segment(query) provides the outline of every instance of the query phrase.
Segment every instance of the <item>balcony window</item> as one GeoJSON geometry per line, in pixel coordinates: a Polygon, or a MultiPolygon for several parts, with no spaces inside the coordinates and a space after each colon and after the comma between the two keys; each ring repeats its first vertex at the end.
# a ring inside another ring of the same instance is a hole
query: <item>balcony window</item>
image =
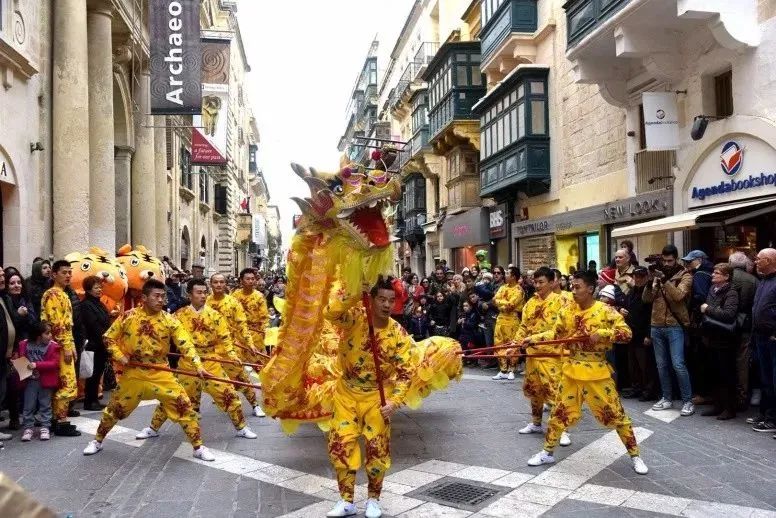
{"type": "Polygon", "coordinates": [[[563,6],[566,12],[567,26],[567,43],[569,47],[576,45],[579,41],[602,25],[602,23],[629,3],[632,0],[568,0],[563,6]]]}
{"type": "Polygon", "coordinates": [[[482,29],[480,34],[483,55],[487,60],[512,33],[534,33],[537,29],[538,23],[537,0],[483,0],[481,5],[482,21],[482,29]]]}
{"type": "Polygon", "coordinates": [[[199,201],[205,204],[209,204],[209,187],[210,183],[208,175],[202,170],[199,175],[199,201]]]}
{"type": "Polygon", "coordinates": [[[426,197],[425,188],[425,178],[420,174],[416,173],[408,176],[405,180],[403,198],[403,211],[406,216],[415,211],[425,211],[425,201],[426,197]]]}
{"type": "Polygon", "coordinates": [[[185,148],[181,148],[181,166],[180,185],[190,190],[193,190],[193,178],[191,160],[191,153],[185,148]]]}
{"type": "Polygon", "coordinates": [[[412,133],[414,134],[428,126],[428,115],[427,96],[424,92],[416,96],[413,100],[412,127],[412,133]]]}

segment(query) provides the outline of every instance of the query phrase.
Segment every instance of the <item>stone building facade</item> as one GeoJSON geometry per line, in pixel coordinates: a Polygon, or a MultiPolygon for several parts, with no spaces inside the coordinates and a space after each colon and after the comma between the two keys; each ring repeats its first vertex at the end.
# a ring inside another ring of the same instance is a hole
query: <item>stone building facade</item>
{"type": "Polygon", "coordinates": [[[0,0],[0,72],[3,88],[0,92],[0,191],[2,195],[2,262],[28,272],[33,257],[58,257],[96,245],[110,252],[126,243],[145,246],[160,256],[168,256],[176,263],[208,262],[212,269],[234,270],[236,263],[232,210],[216,217],[212,208],[216,180],[228,185],[233,210],[247,191],[248,144],[259,140],[250,109],[240,90],[247,67],[233,11],[237,3],[207,0],[201,4],[203,29],[220,26],[235,34],[230,113],[231,132],[230,165],[221,176],[185,167],[191,140],[191,117],[150,116],[148,1],[134,0],[0,0]]]}

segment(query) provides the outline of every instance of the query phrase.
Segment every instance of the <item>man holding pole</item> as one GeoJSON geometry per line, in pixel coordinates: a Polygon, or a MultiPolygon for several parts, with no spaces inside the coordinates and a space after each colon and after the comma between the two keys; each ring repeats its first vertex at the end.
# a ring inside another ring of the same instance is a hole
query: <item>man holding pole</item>
{"type": "Polygon", "coordinates": [[[171,341],[187,359],[200,377],[208,376],[188,334],[179,321],[164,311],[166,288],[161,281],[150,279],[144,285],[142,291],[142,306],[137,307],[118,318],[104,335],[106,347],[114,360],[125,366],[119,385],[112,394],[110,402],[104,410],[95,438],[83,451],[84,455],[93,455],[102,450],[104,438],[117,422],[129,416],[142,400],[158,400],[166,415],[181,426],[194,449],[193,457],[211,462],[216,458],[203,446],[197,414],[184,389],[169,370],[167,357],[171,341]]]}
{"type": "MultiPolygon", "coordinates": [[[[187,283],[187,291],[191,304],[179,310],[175,316],[192,338],[197,353],[207,371],[216,377],[227,378],[220,360],[224,363],[240,366],[241,362],[233,347],[228,327],[225,320],[214,310],[204,305],[207,298],[207,285],[204,279],[194,278],[187,283]]],[[[203,389],[212,397],[215,404],[220,410],[228,415],[237,431],[236,436],[241,438],[254,439],[258,436],[247,427],[238,394],[232,386],[222,382],[201,379],[183,375],[175,375],[194,406],[195,411],[199,412],[201,393],[203,389]]],[[[159,436],[158,431],[168,418],[160,404],[154,411],[150,427],[145,427],[135,438],[146,439],[159,436]]],[[[178,369],[191,371],[196,367],[185,356],[180,362],[178,369]]]]}
{"type": "Polygon", "coordinates": [[[615,429],[632,459],[634,472],[646,475],[648,468],[639,456],[639,449],[629,416],[624,411],[605,355],[612,347],[614,342],[624,343],[629,341],[632,333],[622,317],[617,311],[594,298],[597,281],[595,272],[581,271],[574,274],[572,282],[573,302],[561,310],[553,327],[547,331],[526,337],[523,342],[526,347],[533,343],[558,339],[579,339],[566,343],[571,355],[563,364],[560,383],[545,437],[544,449],[527,461],[529,466],[555,463],[553,452],[558,444],[562,433],[582,417],[582,404],[587,403],[596,419],[604,426],[615,429]]]}
{"type": "MultiPolygon", "coordinates": [[[[206,304],[219,313],[221,317],[225,319],[230,331],[232,341],[241,359],[249,362],[258,357],[258,352],[255,348],[252,337],[248,330],[247,317],[240,303],[232,296],[227,293],[227,284],[224,274],[213,274],[210,279],[210,285],[213,292],[207,299],[206,304]]],[[[251,381],[244,368],[237,365],[224,365],[224,370],[228,375],[230,379],[244,383],[239,389],[244,395],[253,409],[254,417],[264,417],[265,415],[259,403],[255,390],[247,386],[251,381]]]]}
{"type": "Polygon", "coordinates": [[[413,341],[399,324],[390,318],[396,295],[392,283],[394,278],[381,276],[367,294],[349,294],[334,290],[324,313],[325,317],[343,332],[344,336],[339,345],[339,359],[342,375],[338,381],[334,394],[332,423],[328,436],[329,457],[336,473],[341,499],[326,516],[331,517],[351,516],[357,512],[353,502],[356,473],[362,463],[358,437],[364,436],[366,456],[366,472],[368,480],[368,499],[366,503],[366,518],[379,518],[382,514],[379,503],[384,475],[391,465],[390,450],[390,416],[401,406],[410,384],[413,367],[412,351],[413,341]]]}
{"type": "MultiPolygon", "coordinates": [[[[560,356],[563,350],[563,345],[541,345],[532,346],[526,357],[525,377],[523,387],[524,394],[531,404],[532,422],[518,431],[522,434],[543,433],[542,424],[543,410],[545,403],[552,405],[556,397],[561,376],[562,358],[554,357],[530,358],[532,354],[556,355],[560,356]]],[[[553,292],[555,276],[554,271],[546,267],[536,269],[533,275],[536,292],[524,306],[520,325],[515,340],[520,343],[527,338],[549,331],[554,325],[559,312],[565,304],[561,296],[553,292]]],[[[571,442],[565,430],[560,436],[560,446],[568,446],[571,442]]]]}
{"type": "MultiPolygon", "coordinates": [[[[267,326],[269,322],[269,314],[266,300],[263,294],[256,289],[257,277],[255,270],[251,268],[247,268],[240,271],[239,278],[241,287],[233,292],[232,295],[241,305],[247,317],[247,327],[252,339],[253,345],[260,353],[265,349],[265,334],[267,326]]],[[[251,361],[259,362],[258,354],[251,361]]],[[[267,353],[271,352],[267,349],[267,353]]]]}

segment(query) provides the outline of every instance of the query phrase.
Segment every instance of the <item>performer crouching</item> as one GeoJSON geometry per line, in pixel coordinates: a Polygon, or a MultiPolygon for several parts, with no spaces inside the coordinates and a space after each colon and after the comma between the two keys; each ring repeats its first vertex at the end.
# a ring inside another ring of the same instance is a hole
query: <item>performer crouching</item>
{"type": "Polygon", "coordinates": [[[558,394],[553,407],[545,438],[544,450],[529,459],[528,465],[533,466],[555,463],[553,453],[564,430],[578,421],[581,417],[582,403],[586,402],[596,419],[604,426],[615,429],[632,459],[634,472],[645,475],[649,470],[639,456],[639,449],[630,419],[624,411],[605,355],[612,347],[614,342],[627,343],[631,337],[631,331],[620,314],[612,308],[594,299],[597,277],[587,270],[574,273],[572,284],[574,302],[561,310],[552,329],[529,337],[528,342],[585,336],[589,338],[567,344],[571,357],[564,362],[558,394]]]}
{"type": "Polygon", "coordinates": [[[374,338],[380,361],[380,372],[386,398],[385,406],[381,406],[379,382],[370,338],[368,314],[358,294],[345,294],[334,291],[324,314],[326,318],[343,331],[344,335],[339,344],[339,358],[342,375],[336,385],[333,413],[328,439],[329,458],[336,472],[341,499],[326,516],[330,517],[353,516],[357,511],[353,502],[356,473],[362,463],[358,438],[363,436],[365,441],[368,499],[366,503],[366,518],[379,518],[382,514],[379,503],[384,475],[391,465],[390,448],[390,417],[402,403],[410,384],[412,371],[412,340],[400,325],[390,318],[396,295],[392,286],[393,279],[380,277],[370,292],[369,298],[374,329],[374,338]]]}
{"type": "MultiPolygon", "coordinates": [[[[221,363],[203,358],[212,358],[230,360],[240,365],[240,359],[234,349],[226,321],[213,309],[205,305],[208,287],[205,280],[195,278],[188,282],[187,291],[191,304],[179,310],[175,316],[192,338],[197,353],[207,371],[217,377],[228,378],[221,363]]],[[[248,428],[243,413],[239,396],[235,389],[227,383],[175,374],[177,378],[194,406],[195,411],[199,412],[202,389],[212,397],[215,404],[222,412],[226,413],[237,431],[236,436],[248,439],[254,439],[258,436],[248,428]]],[[[158,431],[168,418],[164,410],[160,404],[154,411],[150,426],[143,429],[135,438],[146,439],[159,436],[158,431]]],[[[191,371],[196,367],[185,357],[179,362],[178,369],[191,371]]]]}
{"type": "Polygon", "coordinates": [[[142,292],[142,304],[118,318],[104,335],[106,347],[114,359],[125,366],[119,385],[113,392],[109,403],[104,411],[95,437],[83,451],[84,455],[94,455],[103,449],[103,440],[116,422],[129,416],[142,400],[158,400],[166,415],[181,426],[194,449],[193,457],[211,462],[216,458],[203,446],[197,414],[184,389],[171,373],[154,369],[150,366],[167,367],[170,341],[174,340],[177,349],[192,364],[199,375],[204,376],[208,374],[204,368],[188,334],[179,321],[164,311],[166,288],[161,281],[151,279],[144,284],[142,292]],[[127,365],[130,361],[137,364],[147,364],[149,368],[127,365]]]}

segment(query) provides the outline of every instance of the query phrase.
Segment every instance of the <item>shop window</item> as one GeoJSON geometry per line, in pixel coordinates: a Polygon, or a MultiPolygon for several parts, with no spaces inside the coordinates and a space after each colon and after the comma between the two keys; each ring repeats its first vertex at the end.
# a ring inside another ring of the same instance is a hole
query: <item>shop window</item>
{"type": "Polygon", "coordinates": [[[733,113],[732,77],[732,70],[729,70],[714,77],[714,85],[715,99],[716,115],[719,117],[730,117],[733,113]]]}

